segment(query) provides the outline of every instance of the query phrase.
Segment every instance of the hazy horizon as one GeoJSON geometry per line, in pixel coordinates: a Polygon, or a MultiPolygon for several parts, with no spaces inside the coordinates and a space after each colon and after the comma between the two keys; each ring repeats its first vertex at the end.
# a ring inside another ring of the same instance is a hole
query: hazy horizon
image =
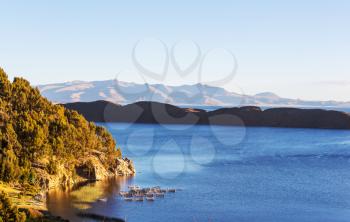
{"type": "MultiPolygon", "coordinates": [[[[67,84],[66,88],[71,86],[69,84],[90,83],[95,83],[106,82],[115,81],[122,82],[128,84],[140,84],[159,85],[163,85],[167,87],[175,87],[190,86],[194,86],[198,84],[201,84],[205,86],[214,87],[218,87],[213,85],[207,84],[198,83],[190,84],[172,84],[152,83],[140,83],[129,81],[120,80],[112,79],[108,79],[104,80],[89,81],[79,80],[75,80],[71,81],[54,83],[48,84],[44,84],[34,85],[34,87],[39,87],[42,91],[45,87],[52,86],[67,84]]],[[[255,94],[241,94],[240,92],[228,90],[224,88],[222,88],[231,93],[235,93],[246,96],[255,96],[265,94],[272,94],[275,96],[277,96],[282,99],[291,99],[295,100],[312,101],[317,101],[324,102],[331,101],[338,102],[349,103],[350,101],[332,100],[309,100],[301,98],[290,98],[282,97],[276,93],[271,91],[265,91],[259,92],[255,94]]],[[[76,90],[77,92],[80,91],[82,92],[84,90],[76,90]]],[[[62,87],[57,90],[62,91],[62,87]]]]}
{"type": "MultiPolygon", "coordinates": [[[[26,2],[1,2],[0,25],[2,29],[0,40],[0,66],[4,68],[11,79],[15,76],[21,76],[27,79],[34,85],[64,82],[76,80],[91,81],[114,79],[121,73],[134,68],[131,55],[136,43],[141,40],[146,42],[137,53],[141,61],[156,69],[161,69],[164,62],[161,45],[149,41],[160,39],[170,51],[176,42],[191,41],[199,46],[203,55],[212,49],[226,49],[233,53],[237,59],[238,69],[233,79],[220,86],[229,91],[251,95],[263,92],[272,92],[284,98],[298,98],[306,100],[327,100],[350,101],[350,62],[350,32],[348,28],[350,1],[302,1],[284,2],[268,0],[270,1],[219,1],[214,4],[190,2],[165,3],[160,1],[142,2],[131,2],[104,1],[98,3],[82,1],[62,1],[54,3],[42,1],[26,2]]],[[[205,80],[214,80],[230,68],[230,61],[218,50],[208,61],[201,78],[205,80]]],[[[158,83],[176,85],[198,83],[197,69],[185,77],[179,75],[170,64],[165,80],[146,79],[150,83],[158,83]]],[[[180,63],[191,63],[194,55],[192,46],[184,44],[177,57],[180,63]]],[[[134,74],[124,74],[120,80],[139,83],[145,81],[134,74]]]]}

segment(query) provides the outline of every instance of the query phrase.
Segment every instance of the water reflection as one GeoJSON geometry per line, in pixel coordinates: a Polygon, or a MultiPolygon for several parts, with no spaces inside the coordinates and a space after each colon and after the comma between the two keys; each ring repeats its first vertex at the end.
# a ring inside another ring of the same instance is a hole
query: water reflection
{"type": "MultiPolygon", "coordinates": [[[[52,214],[56,216],[60,216],[71,221],[84,222],[94,221],[94,220],[78,217],[77,214],[82,212],[87,213],[93,213],[98,214],[101,212],[100,209],[105,204],[102,204],[103,201],[107,206],[110,201],[114,202],[117,197],[120,190],[125,188],[134,181],[132,177],[116,177],[114,178],[110,178],[102,181],[82,183],[75,186],[71,188],[66,188],[54,189],[48,192],[47,205],[48,209],[52,214]]],[[[118,211],[118,208],[114,208],[114,211],[118,211]]]]}

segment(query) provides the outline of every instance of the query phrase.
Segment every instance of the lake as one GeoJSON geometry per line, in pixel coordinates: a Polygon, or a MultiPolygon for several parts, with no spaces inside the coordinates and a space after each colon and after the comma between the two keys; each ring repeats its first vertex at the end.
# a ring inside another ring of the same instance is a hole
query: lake
{"type": "Polygon", "coordinates": [[[76,221],[93,221],[76,217],[75,213],[82,209],[96,214],[125,219],[129,222],[143,222],[214,221],[224,222],[241,221],[258,222],[289,221],[308,222],[349,221],[350,215],[350,131],[340,130],[298,129],[251,127],[199,126],[169,125],[118,124],[104,124],[114,136],[124,155],[133,160],[138,174],[132,178],[120,178],[80,187],[71,192],[56,190],[50,192],[48,199],[48,206],[52,213],[76,221]],[[181,189],[181,191],[166,195],[164,199],[158,199],[154,202],[125,202],[118,196],[119,190],[126,190],[132,183],[143,187],[156,186],[181,189]],[[106,202],[97,199],[107,198],[106,202]]]}

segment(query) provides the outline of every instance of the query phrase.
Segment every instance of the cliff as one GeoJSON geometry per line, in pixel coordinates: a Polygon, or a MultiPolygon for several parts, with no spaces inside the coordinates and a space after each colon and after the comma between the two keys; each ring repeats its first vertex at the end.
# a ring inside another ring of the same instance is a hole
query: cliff
{"type": "Polygon", "coordinates": [[[97,155],[91,154],[87,155],[82,158],[78,159],[72,170],[67,169],[67,167],[63,164],[58,165],[57,169],[55,174],[48,173],[46,169],[41,167],[34,164],[34,170],[40,178],[40,186],[42,190],[46,190],[62,186],[66,186],[68,187],[75,184],[86,181],[95,181],[102,180],[108,177],[119,176],[130,176],[136,173],[133,162],[126,158],[115,158],[115,166],[109,167],[111,168],[106,168],[103,163],[104,154],[101,153],[97,155]]]}
{"type": "Polygon", "coordinates": [[[202,109],[182,108],[168,104],[153,102],[139,102],[123,106],[118,105],[105,101],[95,101],[97,102],[81,103],[83,102],[63,104],[66,108],[75,110],[84,116],[90,121],[101,122],[126,122],[141,123],[164,124],[202,124],[225,125],[230,125],[235,126],[240,125],[262,127],[276,127],[299,128],[339,129],[350,129],[350,115],[344,112],[319,109],[280,108],[273,108],[264,110],[255,106],[251,106],[228,108],[224,108],[208,112],[202,109]]]}

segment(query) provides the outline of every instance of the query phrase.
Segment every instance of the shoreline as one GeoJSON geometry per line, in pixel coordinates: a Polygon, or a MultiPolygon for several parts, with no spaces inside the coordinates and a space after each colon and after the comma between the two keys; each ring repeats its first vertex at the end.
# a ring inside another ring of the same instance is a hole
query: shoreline
{"type": "Polygon", "coordinates": [[[0,182],[0,191],[6,194],[12,205],[16,207],[20,212],[24,212],[31,221],[35,221],[37,220],[41,222],[51,221],[54,222],[69,222],[69,220],[64,219],[61,217],[52,215],[50,211],[48,210],[46,202],[46,198],[40,199],[37,198],[37,195],[25,194],[26,191],[25,188],[17,187],[4,182],[0,182]]]}
{"type": "MultiPolygon", "coordinates": [[[[135,172],[129,175],[129,171],[135,171],[132,164],[132,170],[129,168],[131,161],[126,158],[120,160],[121,162],[126,161],[124,164],[124,168],[116,170],[115,173],[106,174],[102,174],[95,179],[89,178],[77,177],[73,180],[67,183],[67,179],[60,184],[55,182],[53,186],[38,187],[30,185],[29,187],[19,184],[14,184],[0,181],[0,193],[3,192],[8,199],[10,204],[20,212],[25,213],[27,219],[28,219],[32,222],[71,222],[67,219],[53,214],[49,209],[47,199],[50,191],[57,190],[64,190],[68,192],[78,187],[82,187],[99,182],[103,183],[103,181],[113,178],[123,177],[122,175],[130,176],[135,174],[135,172]]],[[[108,218],[98,215],[94,215],[92,216],[87,214],[83,217],[90,218],[104,218],[108,221],[123,221],[116,218],[108,218]]],[[[61,175],[57,174],[58,175],[50,175],[51,180],[54,176],[55,177],[54,181],[62,181],[61,175]]]]}
{"type": "Polygon", "coordinates": [[[107,221],[124,221],[120,219],[97,214],[94,211],[95,204],[101,202],[102,199],[109,198],[112,192],[116,194],[119,193],[119,186],[123,186],[123,184],[130,180],[132,180],[133,176],[114,176],[110,177],[106,177],[104,180],[92,181],[92,180],[79,183],[72,186],[66,187],[58,187],[47,192],[48,200],[46,203],[47,205],[48,211],[50,211],[51,215],[58,215],[62,218],[68,219],[71,221],[84,221],[84,218],[89,218],[94,219],[99,218],[103,218],[107,221]]]}
{"type": "MultiPolygon", "coordinates": [[[[27,192],[26,188],[10,184],[4,182],[0,182],[0,192],[4,192],[8,197],[13,206],[15,206],[20,212],[24,212],[28,218],[34,221],[47,222],[70,222],[70,220],[65,218],[61,215],[54,215],[50,210],[47,199],[49,195],[49,192],[55,191],[64,192],[71,192],[96,183],[100,182],[101,184],[108,183],[107,181],[122,178],[130,176],[124,176],[112,175],[98,180],[86,179],[82,179],[72,184],[60,186],[53,187],[46,189],[42,189],[37,192],[29,194],[24,194],[27,192]]],[[[82,217],[94,219],[105,218],[106,221],[124,221],[117,218],[108,218],[100,215],[94,214],[94,215],[82,212],[77,212],[77,217],[82,217]]]]}

